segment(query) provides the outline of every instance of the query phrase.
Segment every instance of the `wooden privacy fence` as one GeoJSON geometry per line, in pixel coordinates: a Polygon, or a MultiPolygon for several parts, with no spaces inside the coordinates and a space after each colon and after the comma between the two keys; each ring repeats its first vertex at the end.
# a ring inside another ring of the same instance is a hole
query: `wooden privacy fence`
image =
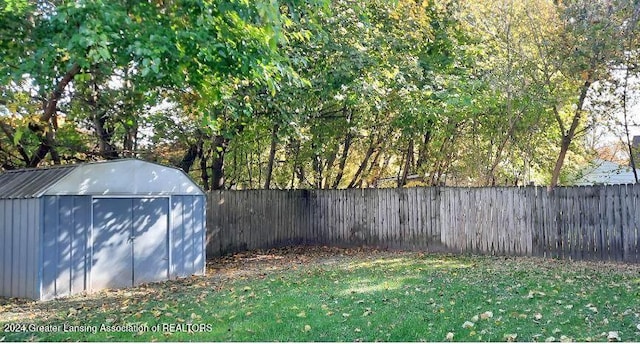
{"type": "Polygon", "coordinates": [[[571,187],[556,188],[551,194],[541,187],[455,188],[451,187],[390,189],[305,190],[280,191],[276,190],[218,191],[209,193],[207,254],[213,256],[257,248],[269,248],[291,244],[314,244],[344,246],[372,246],[386,248],[507,255],[532,255],[561,258],[640,262],[640,185],[615,185],[611,186],[571,187]]]}

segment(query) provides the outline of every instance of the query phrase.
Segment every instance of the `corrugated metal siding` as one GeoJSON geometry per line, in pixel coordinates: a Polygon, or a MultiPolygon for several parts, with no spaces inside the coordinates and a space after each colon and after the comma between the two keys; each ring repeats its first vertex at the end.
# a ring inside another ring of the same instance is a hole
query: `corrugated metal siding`
{"type": "Polygon", "coordinates": [[[33,298],[39,298],[38,267],[37,260],[40,250],[38,246],[39,236],[40,207],[38,199],[20,200],[6,199],[0,201],[0,243],[1,252],[0,257],[0,295],[10,297],[33,298]]]}
{"type": "Polygon", "coordinates": [[[0,199],[32,198],[40,196],[47,189],[74,170],[77,166],[64,166],[47,168],[10,171],[0,174],[0,199]]]}
{"type": "Polygon", "coordinates": [[[11,231],[13,220],[13,216],[12,209],[13,201],[7,200],[0,200],[0,213],[2,216],[0,219],[0,244],[2,249],[0,252],[0,295],[5,296],[11,296],[11,281],[12,261],[12,250],[11,231]]]}
{"type": "Polygon", "coordinates": [[[42,299],[48,299],[75,294],[88,289],[89,275],[90,253],[89,249],[91,221],[91,196],[47,196],[43,198],[44,209],[43,252],[41,265],[42,269],[42,299]]]}
{"type": "Polygon", "coordinates": [[[205,200],[204,196],[172,196],[171,205],[171,244],[172,249],[171,256],[171,278],[191,276],[193,274],[204,274],[205,254],[205,200]]]}

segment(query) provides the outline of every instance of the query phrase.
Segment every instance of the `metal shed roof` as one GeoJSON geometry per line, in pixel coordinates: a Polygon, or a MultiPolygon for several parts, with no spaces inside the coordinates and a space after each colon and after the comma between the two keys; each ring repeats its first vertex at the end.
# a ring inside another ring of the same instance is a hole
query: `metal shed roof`
{"type": "Polygon", "coordinates": [[[202,190],[181,170],[175,168],[135,159],[123,159],[102,162],[9,171],[0,174],[0,199],[35,198],[45,195],[169,195],[173,194],[186,195],[203,195],[202,190]]]}
{"type": "Polygon", "coordinates": [[[59,166],[47,168],[14,170],[8,171],[0,174],[0,199],[5,198],[29,198],[38,197],[42,192],[50,187],[73,170],[76,166],[59,166]]]}

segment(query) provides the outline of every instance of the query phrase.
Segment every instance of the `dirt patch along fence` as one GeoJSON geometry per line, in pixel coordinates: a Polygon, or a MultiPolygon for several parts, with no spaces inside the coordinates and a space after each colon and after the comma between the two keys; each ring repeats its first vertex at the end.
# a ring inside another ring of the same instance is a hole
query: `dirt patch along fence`
{"type": "Polygon", "coordinates": [[[454,188],[450,187],[394,189],[295,190],[288,191],[270,190],[218,191],[209,193],[207,255],[214,256],[258,248],[270,248],[293,244],[305,244],[343,246],[371,246],[383,248],[505,255],[540,256],[586,260],[605,260],[631,262],[640,262],[640,185],[615,185],[613,186],[569,187],[556,188],[551,194],[541,187],[454,188]]]}

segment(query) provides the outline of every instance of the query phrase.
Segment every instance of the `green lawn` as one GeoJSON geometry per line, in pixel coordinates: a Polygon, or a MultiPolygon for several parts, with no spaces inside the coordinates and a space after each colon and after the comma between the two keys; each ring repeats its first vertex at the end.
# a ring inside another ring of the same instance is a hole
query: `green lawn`
{"type": "Polygon", "coordinates": [[[315,248],[311,249],[294,248],[247,254],[212,261],[209,276],[148,285],[142,287],[38,303],[0,299],[0,339],[8,341],[264,341],[472,341],[605,341],[617,337],[623,341],[640,341],[640,267],[636,266],[523,258],[476,257],[315,248]],[[27,332],[6,333],[7,329],[27,332]]]}

